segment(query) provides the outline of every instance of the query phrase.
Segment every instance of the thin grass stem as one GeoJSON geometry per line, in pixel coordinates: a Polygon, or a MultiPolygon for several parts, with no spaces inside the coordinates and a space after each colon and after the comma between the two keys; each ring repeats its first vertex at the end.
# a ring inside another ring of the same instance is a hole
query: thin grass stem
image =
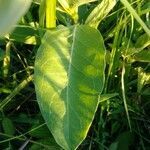
{"type": "Polygon", "coordinates": [[[122,3],[127,9],[134,17],[141,26],[145,31],[148,35],[149,37],[150,35],[150,30],[144,22],[140,17],[135,10],[127,0],[120,0],[122,3]]]}
{"type": "Polygon", "coordinates": [[[33,80],[33,75],[30,75],[30,76],[21,82],[11,93],[11,94],[6,97],[0,104],[0,110],[2,110],[12,99],[14,97],[23,89],[25,88],[25,85],[26,87],[29,83],[30,82],[33,80]]]}
{"type": "Polygon", "coordinates": [[[129,126],[130,130],[131,132],[132,130],[131,123],[129,114],[128,109],[126,98],[125,89],[124,83],[125,69],[125,64],[123,61],[122,71],[121,76],[121,80],[122,94],[123,100],[126,113],[129,126]]]}

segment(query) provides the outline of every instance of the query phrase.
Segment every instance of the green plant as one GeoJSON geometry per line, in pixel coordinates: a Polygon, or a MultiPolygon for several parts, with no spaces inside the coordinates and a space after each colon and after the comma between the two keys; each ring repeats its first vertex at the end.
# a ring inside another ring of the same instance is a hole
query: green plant
{"type": "Polygon", "coordinates": [[[0,128],[0,146],[4,149],[8,148],[11,149],[25,148],[30,149],[61,149],[58,144],[64,149],[68,150],[77,149],[111,149],[115,150],[120,149],[129,149],[137,148],[145,150],[149,148],[149,136],[144,132],[148,132],[149,120],[149,101],[150,68],[149,64],[150,60],[149,53],[150,40],[149,3],[142,0],[134,1],[120,0],[120,2],[115,0],[105,0],[101,1],[91,0],[55,0],[34,0],[31,5],[31,1],[22,1],[16,0],[16,3],[0,0],[0,7],[0,34],[1,38],[0,61],[2,67],[0,71],[0,80],[2,80],[0,91],[2,97],[0,103],[2,131],[0,128]],[[25,12],[27,12],[25,16],[20,19],[19,23],[13,31],[14,25],[25,12]],[[12,14],[17,10],[16,7],[23,7],[17,15],[12,14]],[[36,102],[34,99],[34,91],[40,108],[40,113],[36,102]],[[136,136],[139,142],[135,142],[136,136]],[[32,82],[33,80],[35,87],[35,91],[32,82]],[[28,10],[30,4],[31,6],[30,10],[28,10]],[[34,104],[35,108],[31,108],[34,104]],[[21,127],[17,128],[21,123],[21,127]],[[26,2],[26,7],[23,6],[26,2]],[[44,119],[42,119],[41,113],[44,119]],[[45,126],[46,121],[47,127],[45,126]]]}

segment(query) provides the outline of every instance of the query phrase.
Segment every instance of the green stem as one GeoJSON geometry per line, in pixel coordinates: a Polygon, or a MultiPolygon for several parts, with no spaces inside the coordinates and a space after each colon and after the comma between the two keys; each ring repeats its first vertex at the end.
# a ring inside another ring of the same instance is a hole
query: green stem
{"type": "Polygon", "coordinates": [[[56,0],[46,0],[46,6],[45,4],[46,8],[46,28],[55,28],[56,26],[56,0]]]}
{"type": "Polygon", "coordinates": [[[121,80],[122,94],[123,100],[126,114],[127,116],[128,123],[129,125],[130,131],[132,131],[131,123],[129,114],[128,109],[126,98],[125,90],[125,86],[123,85],[125,85],[124,81],[125,71],[125,62],[123,61],[122,71],[121,76],[121,80]]]}
{"type": "MultiPolygon", "coordinates": [[[[24,136],[26,135],[46,125],[45,124],[45,123],[42,124],[28,131],[27,132],[17,136],[13,136],[6,134],[0,132],[1,137],[2,136],[11,137],[7,139],[5,139],[0,141],[0,144],[3,143],[11,141],[16,139],[19,140],[23,140],[23,141],[27,139],[22,137],[26,137],[24,136]]],[[[38,144],[38,142],[33,142],[35,141],[30,140],[31,143],[36,143],[37,144],[43,146],[45,146],[43,144],[41,145],[40,143],[38,144]]]]}
{"type": "Polygon", "coordinates": [[[6,97],[0,104],[0,111],[2,111],[2,110],[12,99],[14,97],[24,88],[25,88],[25,85],[26,87],[29,83],[30,82],[33,80],[33,75],[30,75],[29,77],[24,80],[13,90],[11,94],[6,97]]]}
{"type": "Polygon", "coordinates": [[[4,78],[7,78],[9,70],[10,62],[10,52],[11,46],[11,42],[8,42],[6,45],[6,50],[5,57],[3,61],[3,74],[4,78]]]}

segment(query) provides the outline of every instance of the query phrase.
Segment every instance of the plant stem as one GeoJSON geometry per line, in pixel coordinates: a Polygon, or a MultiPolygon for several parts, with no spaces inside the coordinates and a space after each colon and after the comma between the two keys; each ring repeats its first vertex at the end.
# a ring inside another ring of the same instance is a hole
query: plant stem
{"type": "Polygon", "coordinates": [[[5,57],[3,61],[3,74],[4,78],[7,78],[9,70],[10,62],[10,52],[11,46],[11,42],[9,42],[6,44],[6,48],[5,57]]]}
{"type": "Polygon", "coordinates": [[[29,83],[30,82],[33,80],[33,75],[31,75],[28,77],[19,84],[11,93],[11,94],[6,97],[0,104],[0,111],[2,111],[2,110],[12,99],[14,97],[24,88],[25,88],[25,85],[26,87],[29,83]]]}
{"type": "Polygon", "coordinates": [[[123,62],[122,70],[121,79],[121,80],[122,94],[124,105],[126,113],[129,126],[130,130],[131,132],[132,130],[131,123],[129,114],[128,109],[127,102],[126,101],[125,88],[124,83],[125,69],[125,62],[123,62]]]}
{"type": "Polygon", "coordinates": [[[46,10],[46,28],[55,28],[56,26],[56,0],[46,0],[46,6],[45,4],[46,10]]]}

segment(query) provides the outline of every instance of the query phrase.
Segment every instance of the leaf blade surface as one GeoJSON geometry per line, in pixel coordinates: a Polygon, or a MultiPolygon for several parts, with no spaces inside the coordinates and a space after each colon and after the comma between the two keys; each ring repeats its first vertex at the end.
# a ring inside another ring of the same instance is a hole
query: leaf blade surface
{"type": "Polygon", "coordinates": [[[35,66],[35,85],[37,94],[37,98],[40,108],[45,120],[55,139],[59,145],[68,150],[72,149],[76,149],[79,144],[83,141],[86,136],[90,126],[94,117],[95,112],[97,109],[99,96],[102,91],[104,82],[105,56],[105,50],[102,37],[99,32],[95,29],[88,26],[76,26],[68,28],[64,27],[53,31],[48,31],[45,35],[43,39],[43,43],[39,49],[37,54],[35,66]]]}

